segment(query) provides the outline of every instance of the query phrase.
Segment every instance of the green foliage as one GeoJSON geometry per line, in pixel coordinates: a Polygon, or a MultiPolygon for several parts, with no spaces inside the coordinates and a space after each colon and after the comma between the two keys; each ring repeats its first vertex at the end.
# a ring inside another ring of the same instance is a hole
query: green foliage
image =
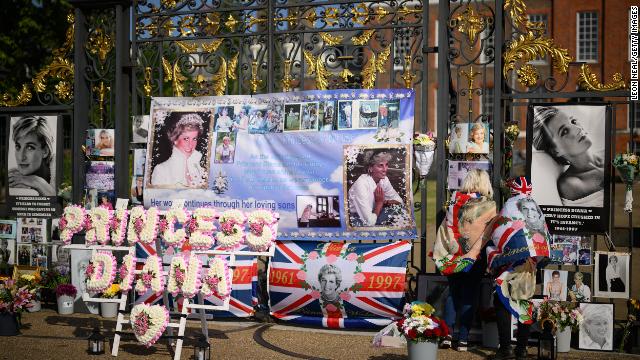
{"type": "Polygon", "coordinates": [[[3,0],[0,9],[0,68],[0,93],[10,92],[15,94],[21,88],[24,83],[30,82],[37,72],[52,60],[52,51],[63,46],[68,25],[66,18],[72,8],[66,0],[3,0]]]}

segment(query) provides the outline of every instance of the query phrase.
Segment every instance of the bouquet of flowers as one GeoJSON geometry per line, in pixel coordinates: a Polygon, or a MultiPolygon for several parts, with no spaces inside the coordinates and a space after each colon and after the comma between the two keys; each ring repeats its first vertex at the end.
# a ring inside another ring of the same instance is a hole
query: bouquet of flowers
{"type": "Polygon", "coordinates": [[[58,297],[63,296],[68,296],[74,298],[75,298],[76,294],[77,294],[77,290],[75,286],[71,284],[60,284],[56,287],[55,292],[58,297]]]}
{"type": "Polygon", "coordinates": [[[121,289],[119,283],[114,283],[104,291],[102,293],[101,297],[111,299],[116,297],[120,295],[121,291],[121,289]]]}
{"type": "Polygon", "coordinates": [[[640,301],[634,298],[630,298],[628,302],[628,316],[627,321],[623,324],[623,333],[622,338],[619,349],[620,352],[623,352],[628,338],[631,335],[633,327],[637,320],[640,313],[640,301]]]}
{"type": "Polygon", "coordinates": [[[632,213],[632,205],[633,201],[632,192],[632,186],[636,176],[640,171],[640,157],[632,153],[623,153],[616,155],[613,161],[613,165],[618,171],[626,186],[625,204],[624,211],[628,213],[632,213]]]}
{"type": "Polygon", "coordinates": [[[396,322],[396,326],[409,341],[419,342],[432,341],[438,342],[440,339],[449,335],[449,330],[445,322],[441,319],[433,315],[435,309],[429,304],[425,302],[415,301],[404,306],[404,317],[396,322]]]}
{"type": "Polygon", "coordinates": [[[419,171],[421,177],[425,177],[429,172],[431,165],[432,165],[436,147],[436,137],[431,131],[425,134],[415,133],[413,138],[414,152],[415,164],[419,171]]]}
{"type": "Polygon", "coordinates": [[[21,313],[26,309],[31,306],[31,301],[35,296],[35,289],[30,290],[25,286],[19,287],[16,280],[7,280],[2,284],[0,284],[0,313],[7,313],[16,314],[19,322],[21,313]]]}
{"type": "Polygon", "coordinates": [[[578,330],[577,329],[584,319],[581,311],[576,304],[564,302],[552,301],[546,299],[534,308],[535,313],[536,311],[536,318],[539,322],[545,319],[551,319],[556,325],[559,331],[563,331],[567,328],[570,327],[572,331],[578,330]]]}

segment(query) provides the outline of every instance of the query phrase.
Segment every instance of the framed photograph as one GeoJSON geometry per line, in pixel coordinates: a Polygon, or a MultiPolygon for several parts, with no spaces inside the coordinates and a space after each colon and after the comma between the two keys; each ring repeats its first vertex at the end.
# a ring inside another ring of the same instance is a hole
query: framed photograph
{"type": "Polygon", "coordinates": [[[321,101],[319,107],[320,111],[319,118],[319,131],[328,131],[337,130],[336,111],[336,101],[321,101]]]}
{"type": "Polygon", "coordinates": [[[528,152],[527,167],[534,187],[532,196],[543,210],[550,232],[556,234],[600,234],[608,231],[610,198],[610,166],[605,166],[611,162],[610,141],[611,107],[599,104],[582,104],[578,105],[549,103],[528,106],[527,139],[528,152]],[[571,217],[562,216],[571,212],[571,217]]]}
{"type": "Polygon", "coordinates": [[[12,220],[0,220],[0,238],[14,239],[16,238],[17,230],[17,225],[16,221],[12,220]]]}
{"type": "Polygon", "coordinates": [[[481,154],[485,154],[489,153],[489,138],[490,134],[489,129],[489,123],[481,122],[468,123],[468,141],[466,147],[466,153],[481,154]]]}
{"type": "Polygon", "coordinates": [[[144,176],[137,175],[132,177],[132,182],[130,192],[130,199],[132,204],[139,205],[144,203],[144,176]]]}
{"type": "Polygon", "coordinates": [[[133,175],[136,176],[144,176],[145,172],[146,153],[146,149],[134,149],[134,164],[133,175]]]}
{"type": "Polygon", "coordinates": [[[469,137],[468,131],[469,129],[469,123],[457,123],[451,125],[450,134],[449,152],[452,154],[467,154],[467,140],[469,137]]]}
{"type": "Polygon", "coordinates": [[[358,102],[357,100],[338,100],[338,129],[350,129],[357,128],[358,124],[359,111],[358,102]]]}
{"type": "Polygon", "coordinates": [[[17,265],[24,266],[31,266],[31,249],[32,245],[30,244],[24,244],[18,243],[17,246],[17,265]]]}
{"type": "Polygon", "coordinates": [[[132,116],[132,143],[147,143],[149,131],[150,117],[149,115],[138,115],[136,116],[132,116]]]}
{"type": "Polygon", "coordinates": [[[319,107],[318,102],[310,102],[302,104],[302,118],[300,126],[300,130],[305,130],[318,131],[318,119],[319,107]]]}
{"type": "Polygon", "coordinates": [[[556,301],[567,301],[567,280],[568,272],[561,270],[557,270],[543,269],[543,295],[549,298],[549,300],[556,301]]]}
{"type": "Polygon", "coordinates": [[[359,105],[359,128],[378,128],[379,106],[379,100],[360,100],[359,105]]]}
{"type": "Polygon", "coordinates": [[[234,122],[233,123],[234,115],[234,106],[219,106],[215,108],[215,132],[228,132],[232,131],[234,122]]]}
{"type": "Polygon", "coordinates": [[[34,218],[17,218],[17,227],[18,235],[17,239],[19,243],[27,243],[36,244],[46,242],[46,222],[44,219],[34,218]]]}
{"type": "Polygon", "coordinates": [[[227,133],[223,132],[219,132],[216,136],[217,140],[216,141],[215,154],[214,163],[221,164],[226,164],[234,162],[237,133],[231,132],[227,133]]]}
{"type": "Polygon", "coordinates": [[[12,278],[17,280],[20,276],[25,275],[34,275],[40,272],[40,268],[36,266],[24,265],[16,265],[13,267],[13,271],[12,278]]]}
{"type": "Polygon", "coordinates": [[[7,276],[11,275],[12,267],[15,263],[16,255],[15,257],[16,250],[15,246],[17,242],[13,239],[0,238],[0,275],[7,276]]]}
{"type": "Polygon", "coordinates": [[[349,230],[356,229],[402,229],[411,227],[414,221],[410,204],[411,197],[410,178],[409,148],[405,145],[370,146],[366,145],[344,145],[344,191],[346,222],[349,230]],[[384,200],[380,205],[381,209],[374,209],[375,202],[374,192],[377,187],[381,188],[384,193],[384,200]]]}
{"type": "Polygon", "coordinates": [[[49,235],[50,233],[50,240],[53,241],[60,241],[60,233],[59,224],[60,218],[54,218],[56,219],[51,219],[51,225],[49,235]]]}
{"type": "Polygon", "coordinates": [[[249,114],[249,125],[248,132],[252,134],[261,134],[268,133],[270,125],[268,121],[268,115],[270,110],[269,106],[264,104],[258,105],[252,105],[249,114]]]}
{"type": "Polygon", "coordinates": [[[301,104],[285,104],[284,110],[285,112],[285,118],[284,131],[296,131],[300,130],[301,106],[301,104]]]}
{"type": "Polygon", "coordinates": [[[567,300],[573,302],[591,302],[592,290],[592,281],[591,283],[592,278],[591,273],[578,271],[574,272],[570,271],[568,274],[567,290],[568,289],[567,296],[568,294],[567,300]]]}
{"type": "Polygon", "coordinates": [[[98,206],[98,190],[96,189],[85,189],[83,201],[83,206],[84,204],[85,209],[91,209],[98,206]]]}
{"type": "Polygon", "coordinates": [[[341,227],[339,199],[338,195],[298,195],[296,198],[296,212],[298,227],[303,228],[332,227],[341,227]]]}
{"type": "Polygon", "coordinates": [[[87,189],[110,190],[114,190],[114,185],[115,163],[112,161],[90,161],[86,163],[86,168],[85,177],[86,175],[85,188],[87,189]]]}
{"type": "Polygon", "coordinates": [[[583,266],[593,265],[592,256],[592,237],[583,237],[580,242],[578,252],[578,265],[585,265],[583,266]]]}
{"type": "Polygon", "coordinates": [[[580,306],[584,319],[579,328],[579,349],[589,350],[613,351],[613,325],[614,304],[586,303],[581,303],[580,306]]]}
{"type": "Polygon", "coordinates": [[[99,156],[110,157],[114,156],[114,145],[115,133],[114,129],[88,129],[87,134],[85,146],[87,156],[99,156]]]}
{"type": "Polygon", "coordinates": [[[267,128],[267,132],[272,133],[282,133],[284,125],[284,108],[282,104],[277,104],[270,106],[267,110],[266,116],[267,128]]]}
{"type": "Polygon", "coordinates": [[[399,124],[400,112],[400,100],[381,100],[379,104],[378,117],[378,127],[382,127],[397,128],[399,124]]]}
{"type": "Polygon", "coordinates": [[[578,260],[578,247],[582,238],[581,236],[559,235],[553,235],[552,240],[552,262],[561,265],[576,265],[578,260]]]}
{"type": "Polygon", "coordinates": [[[150,146],[151,150],[147,152],[147,163],[145,175],[145,188],[156,188],[181,189],[187,188],[202,189],[207,187],[209,172],[210,160],[212,123],[214,117],[213,110],[207,111],[182,111],[154,110],[152,117],[150,146]]]}
{"type": "Polygon", "coordinates": [[[456,161],[448,160],[448,177],[447,182],[449,190],[456,190],[460,188],[468,172],[473,169],[479,169],[487,171],[491,175],[491,163],[488,161],[456,161]]]}
{"type": "Polygon", "coordinates": [[[85,303],[82,299],[82,294],[86,292],[86,269],[91,259],[92,250],[76,249],[71,249],[71,281],[77,290],[74,306],[76,312],[89,312],[93,314],[99,314],[99,307],[94,303],[85,303]]]}
{"type": "Polygon", "coordinates": [[[629,276],[630,254],[617,252],[595,252],[595,289],[594,296],[608,298],[620,298],[629,299],[629,276]]]}
{"type": "Polygon", "coordinates": [[[47,246],[40,244],[32,244],[31,262],[31,266],[37,266],[41,268],[46,269],[48,264],[47,257],[47,246]]]}
{"type": "Polygon", "coordinates": [[[53,245],[52,248],[52,257],[51,255],[52,266],[59,270],[63,268],[68,271],[70,271],[71,261],[70,249],[66,248],[61,245],[53,245]]]}

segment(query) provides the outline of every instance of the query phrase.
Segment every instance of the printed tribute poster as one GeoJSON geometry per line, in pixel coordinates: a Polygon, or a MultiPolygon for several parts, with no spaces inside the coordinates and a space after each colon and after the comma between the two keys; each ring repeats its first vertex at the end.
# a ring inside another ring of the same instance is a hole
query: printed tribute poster
{"type": "Polygon", "coordinates": [[[57,200],[57,191],[62,169],[62,162],[57,160],[62,148],[62,141],[58,142],[56,134],[60,134],[62,121],[57,116],[31,115],[22,115],[10,118],[9,127],[7,161],[8,199],[9,211],[12,216],[19,217],[29,217],[52,218],[55,214],[60,212],[60,206],[57,200]]]}
{"type": "Polygon", "coordinates": [[[271,315],[278,319],[294,323],[332,328],[371,328],[385,325],[401,317],[404,300],[407,255],[412,245],[407,241],[379,244],[368,244],[333,242],[314,242],[278,241],[268,272],[268,284],[271,315]]]}
{"type": "Polygon", "coordinates": [[[610,190],[610,137],[611,110],[609,106],[584,104],[578,105],[556,104],[529,105],[528,116],[527,141],[530,155],[527,160],[533,186],[532,196],[544,212],[547,224],[552,234],[601,234],[607,231],[609,222],[610,190]]]}
{"type": "Polygon", "coordinates": [[[384,90],[336,90],[244,96],[181,98],[153,98],[151,106],[151,115],[144,176],[144,205],[166,209],[170,207],[173,199],[185,199],[186,208],[212,207],[220,211],[235,209],[244,211],[269,210],[279,214],[278,240],[411,239],[417,237],[412,208],[411,176],[414,92],[406,89],[384,90]]]}

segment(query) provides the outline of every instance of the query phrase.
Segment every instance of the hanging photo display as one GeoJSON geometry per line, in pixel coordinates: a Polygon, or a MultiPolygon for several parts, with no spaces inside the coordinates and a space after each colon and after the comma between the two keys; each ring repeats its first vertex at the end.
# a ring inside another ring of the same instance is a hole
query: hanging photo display
{"type": "Polygon", "coordinates": [[[608,231],[610,199],[610,151],[610,138],[611,110],[609,106],[597,105],[540,104],[528,106],[527,142],[530,156],[527,158],[528,172],[534,185],[532,195],[544,212],[550,231],[555,234],[602,234],[608,231]]]}
{"type": "Polygon", "coordinates": [[[14,239],[16,238],[17,230],[17,224],[15,220],[0,220],[0,238],[5,238],[14,239]]]}
{"type": "Polygon", "coordinates": [[[473,123],[456,123],[451,125],[450,134],[449,152],[452,154],[485,154],[489,153],[489,123],[475,122],[473,123]]]}
{"type": "Polygon", "coordinates": [[[613,350],[613,330],[614,325],[613,321],[614,309],[614,304],[581,303],[580,306],[584,319],[579,328],[579,349],[588,350],[596,350],[609,351],[613,350]]]}
{"type": "Polygon", "coordinates": [[[248,96],[181,98],[153,98],[151,106],[151,118],[144,183],[144,206],[165,209],[171,207],[172,199],[185,199],[185,207],[191,210],[209,206],[219,211],[233,209],[248,211],[264,209],[277,212],[280,216],[278,239],[289,240],[383,239],[408,239],[416,237],[416,227],[413,218],[410,170],[413,127],[413,91],[404,89],[383,90],[350,90],[316,91],[248,96]],[[385,196],[379,202],[373,194],[380,187],[385,196]]]}
{"type": "Polygon", "coordinates": [[[114,129],[88,129],[86,139],[86,144],[85,148],[87,157],[88,156],[114,157],[114,145],[115,133],[114,129]]]}
{"type": "Polygon", "coordinates": [[[552,242],[550,245],[550,261],[552,264],[565,265],[576,265],[578,260],[578,249],[581,243],[582,237],[580,236],[552,235],[552,242]]]}
{"type": "Polygon", "coordinates": [[[61,131],[61,119],[57,116],[24,115],[9,118],[9,140],[7,164],[8,194],[9,211],[11,216],[20,217],[37,217],[52,218],[55,214],[59,214],[60,208],[57,198],[57,190],[59,186],[62,169],[62,162],[58,161],[62,146],[62,142],[56,141],[63,136],[57,136],[61,131]]]}
{"type": "Polygon", "coordinates": [[[591,302],[592,290],[592,285],[591,280],[592,278],[591,273],[578,271],[576,272],[568,272],[568,284],[567,282],[568,295],[567,300],[573,302],[591,302]]]}
{"type": "Polygon", "coordinates": [[[320,326],[331,328],[355,328],[378,327],[401,317],[404,298],[407,256],[411,246],[407,241],[379,244],[337,243],[277,241],[275,254],[270,264],[268,276],[268,283],[271,315],[278,319],[300,324],[320,326]]]}
{"type": "Polygon", "coordinates": [[[16,246],[15,248],[16,243],[15,239],[0,238],[0,276],[6,276],[11,275],[13,266],[16,261],[16,246]]]}
{"type": "Polygon", "coordinates": [[[543,295],[550,300],[555,301],[566,301],[567,295],[567,281],[568,271],[558,270],[545,269],[543,272],[543,295]]]}
{"type": "Polygon", "coordinates": [[[447,185],[450,190],[456,190],[461,187],[463,182],[469,171],[476,169],[484,170],[491,174],[491,163],[488,161],[458,161],[448,160],[448,174],[447,185]]]}
{"type": "Polygon", "coordinates": [[[630,268],[630,254],[626,253],[610,252],[595,252],[595,297],[614,298],[629,298],[630,276],[629,272],[630,268]]]}
{"type": "Polygon", "coordinates": [[[132,204],[139,205],[143,204],[143,199],[144,179],[146,160],[146,149],[134,149],[134,165],[132,181],[131,188],[131,193],[130,200],[132,204]]]}
{"type": "Polygon", "coordinates": [[[132,143],[146,143],[148,138],[149,126],[150,119],[149,115],[140,115],[132,117],[132,143]]]}

